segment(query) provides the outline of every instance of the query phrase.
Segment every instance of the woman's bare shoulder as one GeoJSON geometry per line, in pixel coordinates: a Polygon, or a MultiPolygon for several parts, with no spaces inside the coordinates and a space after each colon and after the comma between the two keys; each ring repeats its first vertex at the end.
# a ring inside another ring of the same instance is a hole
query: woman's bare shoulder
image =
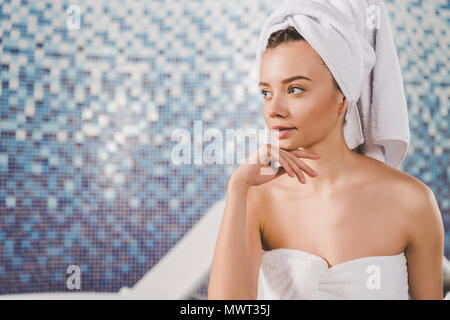
{"type": "Polygon", "coordinates": [[[259,209],[264,208],[268,203],[268,197],[270,192],[270,188],[268,188],[267,183],[262,185],[250,187],[248,193],[247,200],[248,206],[252,208],[259,209]]]}
{"type": "Polygon", "coordinates": [[[257,186],[250,187],[247,198],[247,215],[253,215],[258,222],[260,226],[260,231],[262,232],[264,228],[264,225],[273,204],[273,198],[271,195],[273,192],[274,179],[270,182],[257,186]]]}
{"type": "Polygon", "coordinates": [[[417,212],[419,208],[423,207],[425,203],[429,202],[430,198],[434,198],[431,188],[428,186],[418,178],[408,173],[390,166],[389,165],[375,159],[372,159],[371,170],[371,174],[377,182],[377,189],[380,195],[385,195],[385,199],[402,209],[400,211],[410,215],[413,212],[417,212]]]}
{"type": "Polygon", "coordinates": [[[412,196],[418,193],[422,193],[430,188],[418,178],[406,172],[393,167],[381,161],[367,157],[369,164],[368,170],[373,177],[377,177],[379,182],[385,184],[388,190],[392,191],[392,188],[396,189],[402,192],[403,194],[412,196]]]}
{"type": "Polygon", "coordinates": [[[391,167],[387,169],[390,179],[386,181],[386,192],[391,192],[391,198],[400,210],[398,210],[398,215],[402,222],[403,229],[407,231],[409,244],[413,241],[425,243],[425,241],[432,243],[432,247],[437,247],[442,245],[444,231],[443,230],[443,219],[435,195],[430,187],[414,176],[391,167]]]}

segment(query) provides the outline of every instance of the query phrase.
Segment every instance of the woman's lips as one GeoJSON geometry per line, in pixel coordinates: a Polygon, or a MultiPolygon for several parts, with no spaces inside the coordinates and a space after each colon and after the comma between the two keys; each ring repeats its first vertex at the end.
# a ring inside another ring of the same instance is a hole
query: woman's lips
{"type": "Polygon", "coordinates": [[[273,131],[278,138],[283,138],[289,135],[297,129],[295,128],[292,128],[288,129],[274,129],[273,131]]]}

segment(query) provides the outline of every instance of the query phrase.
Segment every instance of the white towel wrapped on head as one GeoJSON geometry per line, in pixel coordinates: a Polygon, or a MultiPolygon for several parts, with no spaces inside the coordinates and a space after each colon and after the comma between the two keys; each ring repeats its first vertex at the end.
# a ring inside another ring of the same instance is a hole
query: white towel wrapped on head
{"type": "Polygon", "coordinates": [[[348,147],[353,150],[362,144],[362,152],[366,155],[384,162],[394,167],[399,167],[407,153],[410,141],[409,123],[402,77],[396,49],[387,12],[382,0],[286,0],[265,20],[257,43],[256,62],[259,79],[261,60],[271,34],[292,25],[315,50],[320,55],[340,87],[349,104],[345,117],[344,136],[348,147]]]}

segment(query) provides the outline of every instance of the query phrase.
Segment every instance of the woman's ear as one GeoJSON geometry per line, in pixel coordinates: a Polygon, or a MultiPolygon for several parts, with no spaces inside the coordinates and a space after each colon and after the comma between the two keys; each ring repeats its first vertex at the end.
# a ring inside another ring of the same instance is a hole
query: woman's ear
{"type": "Polygon", "coordinates": [[[347,110],[348,106],[348,101],[342,92],[339,91],[338,94],[338,109],[339,107],[338,113],[339,115],[343,113],[345,114],[347,110]]]}

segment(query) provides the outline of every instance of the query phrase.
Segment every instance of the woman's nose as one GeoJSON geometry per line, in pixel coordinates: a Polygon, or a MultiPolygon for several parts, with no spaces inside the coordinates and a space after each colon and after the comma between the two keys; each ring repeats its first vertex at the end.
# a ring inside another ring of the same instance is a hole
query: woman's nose
{"type": "Polygon", "coordinates": [[[267,108],[268,116],[271,117],[279,117],[277,116],[283,117],[287,116],[288,112],[287,103],[284,98],[279,95],[278,96],[274,96],[268,103],[267,108]]]}

